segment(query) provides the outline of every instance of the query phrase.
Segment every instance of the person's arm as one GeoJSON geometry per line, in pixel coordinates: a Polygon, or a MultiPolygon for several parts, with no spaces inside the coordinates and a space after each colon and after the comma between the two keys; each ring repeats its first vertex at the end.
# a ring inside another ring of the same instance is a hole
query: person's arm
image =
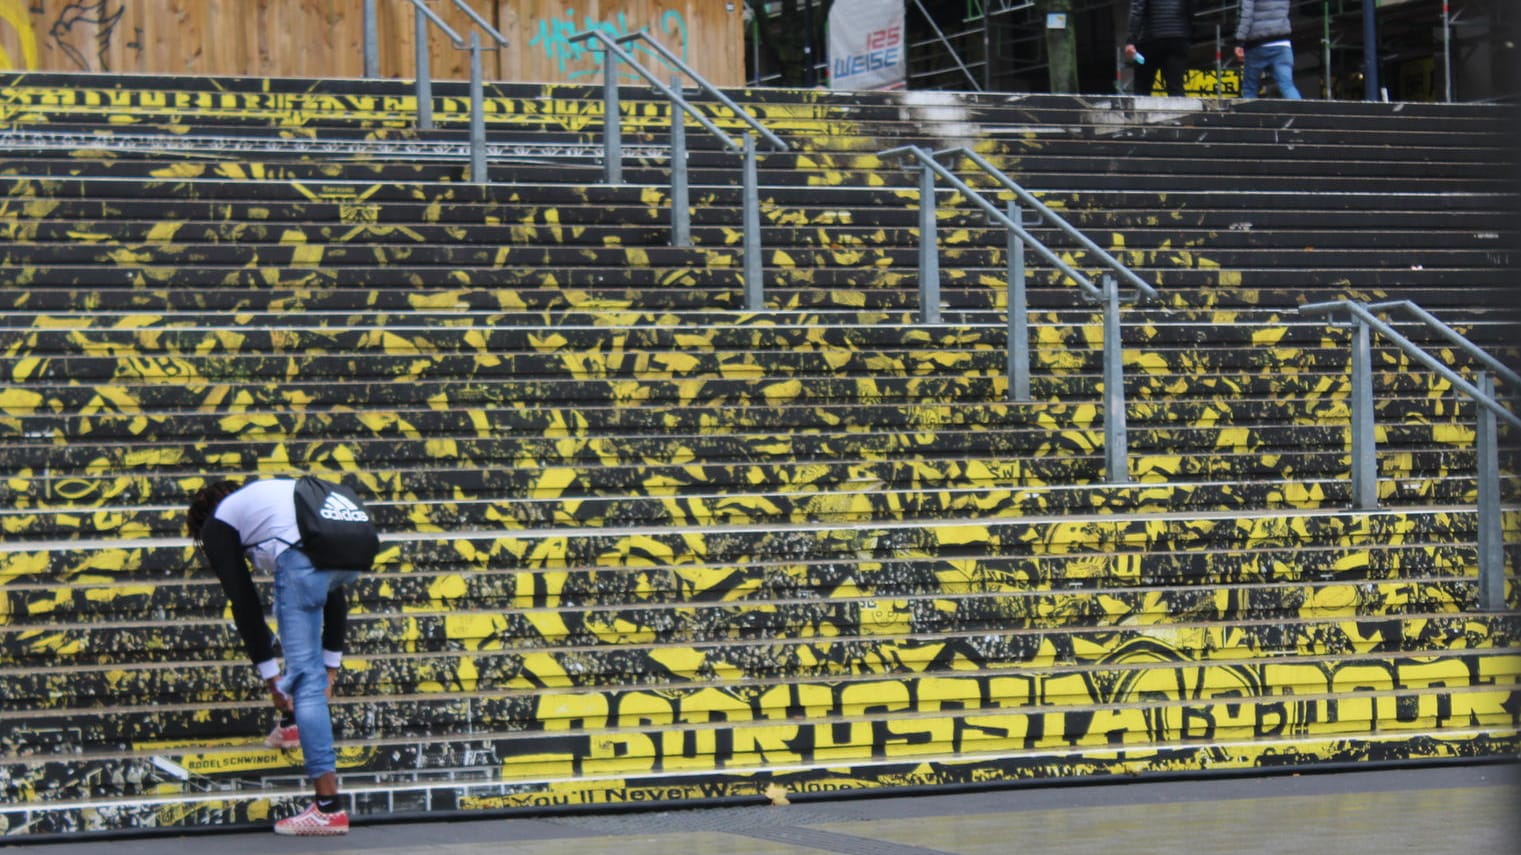
{"type": "Polygon", "coordinates": [[[264,607],[247,566],[240,537],[236,529],[222,520],[212,518],[206,522],[201,531],[201,542],[204,553],[231,604],[234,622],[243,641],[246,652],[270,692],[272,701],[277,708],[290,712],[289,699],[278,688],[279,667],[274,657],[273,639],[264,616],[264,607]]]}
{"type": "Polygon", "coordinates": [[[246,564],[240,539],[236,529],[224,521],[214,518],[207,521],[202,530],[201,537],[204,552],[231,605],[235,625],[243,641],[246,653],[258,670],[261,678],[267,679],[279,673],[274,657],[272,636],[265,619],[263,604],[246,564]]]}
{"type": "Polygon", "coordinates": [[[1255,0],[1239,0],[1238,9],[1238,22],[1234,37],[1238,48],[1242,47],[1249,33],[1254,15],[1255,0]]]}

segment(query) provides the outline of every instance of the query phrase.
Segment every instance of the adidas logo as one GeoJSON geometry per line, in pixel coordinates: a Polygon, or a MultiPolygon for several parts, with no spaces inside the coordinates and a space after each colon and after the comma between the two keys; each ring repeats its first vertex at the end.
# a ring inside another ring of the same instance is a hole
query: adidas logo
{"type": "Polygon", "coordinates": [[[322,518],[342,522],[367,522],[371,519],[365,511],[346,498],[335,493],[329,493],[318,513],[322,518]]]}

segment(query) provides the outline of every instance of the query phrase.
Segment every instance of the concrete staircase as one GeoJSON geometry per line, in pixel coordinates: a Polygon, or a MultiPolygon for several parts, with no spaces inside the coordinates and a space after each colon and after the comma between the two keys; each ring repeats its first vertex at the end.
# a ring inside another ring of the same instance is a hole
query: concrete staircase
{"type": "MultiPolygon", "coordinates": [[[[797,149],[762,160],[767,311],[743,311],[736,158],[693,134],[694,247],[669,247],[663,161],[631,161],[625,187],[600,186],[595,163],[538,154],[498,158],[486,187],[463,183],[458,162],[399,162],[384,148],[459,139],[458,92],[442,87],[439,133],[410,133],[406,91],[391,83],[17,76],[9,81],[0,203],[0,436],[5,436],[0,577],[0,822],[24,836],[265,821],[305,798],[297,762],[258,743],[273,721],[232,631],[220,590],[182,539],[184,497],[206,479],[322,471],[363,488],[388,534],[379,566],[353,590],[349,658],[334,704],[344,790],[362,815],[708,803],[838,791],[1391,762],[1514,760],[1518,747],[1515,442],[1504,455],[1509,610],[1475,609],[1473,407],[1396,348],[1378,349],[1380,510],[1348,510],[1348,332],[1293,311],[1320,298],[1411,298],[1514,362],[1516,320],[1498,306],[1516,266],[1502,112],[1489,107],[759,92],[733,93],[797,149]],[[940,212],[945,324],[917,325],[917,185],[877,151],[901,144],[971,144],[1159,286],[1164,301],[1125,313],[1130,483],[1105,484],[1099,316],[1049,269],[1032,269],[1033,401],[1006,401],[1004,239],[961,199],[940,212]],[[276,152],[291,137],[354,143],[349,152],[276,152]],[[114,133],[125,149],[55,148],[72,135],[114,133]]],[[[499,86],[489,93],[493,144],[584,146],[596,143],[601,111],[587,88],[499,86]]],[[[663,107],[632,88],[623,96],[630,141],[659,146],[669,123],[663,107]]],[[[1473,360],[1411,329],[1465,374],[1473,360]]]]}

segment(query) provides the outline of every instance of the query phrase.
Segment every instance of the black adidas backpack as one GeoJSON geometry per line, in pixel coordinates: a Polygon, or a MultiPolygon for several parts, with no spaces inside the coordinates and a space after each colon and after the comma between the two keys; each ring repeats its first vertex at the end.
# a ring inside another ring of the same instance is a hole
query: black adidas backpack
{"type": "Polygon", "coordinates": [[[369,570],[379,550],[378,532],[365,505],[353,490],[341,484],[329,482],[308,474],[298,479],[295,490],[295,513],[301,540],[297,545],[311,560],[317,569],[352,570],[369,570]]]}

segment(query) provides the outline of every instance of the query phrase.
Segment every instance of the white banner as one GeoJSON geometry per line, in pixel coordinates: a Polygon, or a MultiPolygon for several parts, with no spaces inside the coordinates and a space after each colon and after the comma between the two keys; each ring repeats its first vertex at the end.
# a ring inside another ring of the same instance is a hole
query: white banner
{"type": "Polygon", "coordinates": [[[904,5],[902,0],[836,0],[830,13],[828,50],[831,88],[850,90],[891,89],[903,88],[906,80],[907,47],[904,23],[904,5]]]}

